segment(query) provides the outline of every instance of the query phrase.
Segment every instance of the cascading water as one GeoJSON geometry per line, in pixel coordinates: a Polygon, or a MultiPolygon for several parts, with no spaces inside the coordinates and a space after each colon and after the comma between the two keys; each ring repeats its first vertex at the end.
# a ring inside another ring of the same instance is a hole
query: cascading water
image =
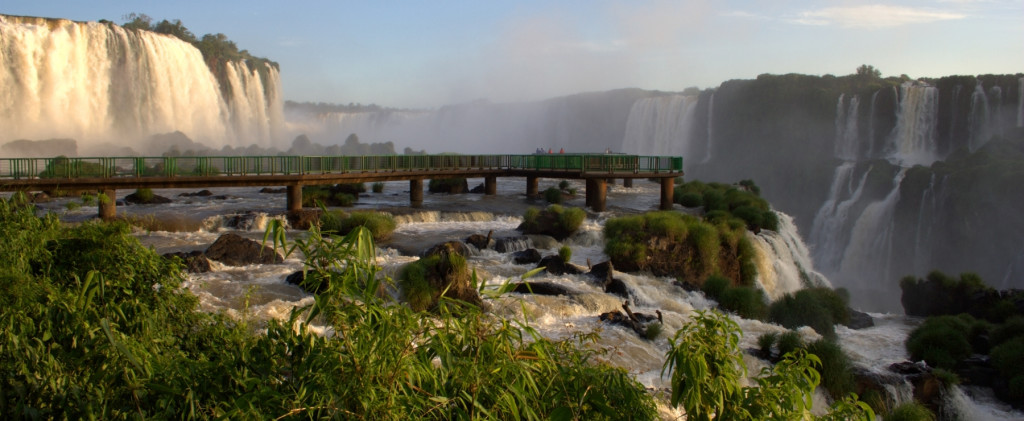
{"type": "Polygon", "coordinates": [[[988,98],[981,81],[978,82],[971,96],[971,104],[968,124],[969,130],[968,148],[971,153],[975,152],[988,141],[991,136],[992,132],[990,125],[990,111],[988,98]]]}
{"type": "Polygon", "coordinates": [[[821,267],[830,268],[838,267],[851,232],[847,227],[851,209],[861,198],[866,181],[871,169],[867,169],[858,180],[855,176],[856,162],[845,162],[836,168],[830,189],[828,199],[818,211],[814,220],[810,238],[814,248],[815,259],[821,267]]]}
{"type": "Polygon", "coordinates": [[[914,243],[914,266],[915,273],[926,273],[932,269],[930,255],[933,230],[936,224],[935,220],[940,210],[938,206],[942,203],[946,176],[939,179],[936,174],[932,174],[928,189],[923,190],[918,213],[916,235],[914,243]]]}
{"type": "Polygon", "coordinates": [[[630,111],[621,150],[627,153],[640,153],[658,155],[692,156],[691,133],[694,121],[698,97],[685,95],[671,95],[637,100],[630,111]]]}
{"type": "Polygon", "coordinates": [[[701,164],[709,162],[712,158],[713,136],[713,132],[714,122],[713,118],[714,114],[714,103],[715,93],[712,93],[708,101],[707,137],[707,141],[704,158],[701,162],[701,164]]]}
{"type": "Polygon", "coordinates": [[[859,96],[853,95],[849,100],[847,106],[844,106],[844,101],[845,95],[840,95],[837,106],[837,114],[835,122],[836,127],[835,156],[846,161],[852,161],[858,159],[860,142],[858,126],[859,122],[858,114],[859,102],[859,96]]]}
{"type": "MultiPolygon", "coordinates": [[[[884,291],[887,299],[880,296],[876,305],[899,295],[895,292],[898,287],[894,282],[878,282],[888,279],[893,256],[892,243],[894,226],[895,208],[900,199],[900,186],[907,170],[903,168],[898,171],[894,179],[891,191],[883,200],[867,205],[853,226],[849,242],[844,251],[842,260],[839,267],[843,286],[858,291],[884,291]]],[[[881,306],[871,310],[882,311],[888,308],[894,308],[897,303],[889,302],[888,307],[881,306]]]]}
{"type": "Polygon", "coordinates": [[[830,282],[822,275],[815,270],[809,251],[798,233],[791,216],[777,212],[779,223],[779,232],[764,230],[757,234],[748,232],[747,236],[758,251],[757,265],[758,269],[757,281],[770,299],[775,300],[804,288],[824,286],[831,287],[830,282]]]}
{"type": "Polygon", "coordinates": [[[154,134],[182,131],[193,139],[214,147],[228,145],[269,144],[283,124],[278,72],[275,68],[267,68],[268,80],[256,77],[243,66],[229,65],[226,71],[234,93],[233,98],[223,98],[219,83],[196,48],[176,38],[145,31],[126,30],[116,25],[94,22],[82,23],[69,20],[0,16],[0,111],[0,123],[5,129],[0,140],[63,138],[74,138],[87,148],[106,141],[124,145],[126,139],[138,140],[154,134]]]}
{"type": "Polygon", "coordinates": [[[937,132],[938,88],[914,82],[908,82],[901,85],[897,122],[890,136],[888,152],[889,160],[902,166],[923,165],[928,165],[941,158],[938,154],[937,141],[937,132]]]}

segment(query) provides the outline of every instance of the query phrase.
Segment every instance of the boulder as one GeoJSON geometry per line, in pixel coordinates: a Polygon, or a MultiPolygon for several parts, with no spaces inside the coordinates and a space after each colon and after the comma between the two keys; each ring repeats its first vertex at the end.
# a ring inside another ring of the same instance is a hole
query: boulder
{"type": "Polygon", "coordinates": [[[173,201],[171,199],[158,195],[153,194],[152,198],[144,198],[133,192],[123,198],[124,202],[128,204],[163,204],[170,203],[173,201]]]}
{"type": "Polygon", "coordinates": [[[513,283],[514,286],[511,292],[526,294],[546,295],[550,296],[567,295],[573,295],[573,291],[566,287],[550,282],[534,282],[523,282],[513,283]]]}
{"type": "Polygon", "coordinates": [[[613,277],[614,267],[610,260],[591,266],[591,270],[587,274],[603,286],[604,292],[628,299],[630,296],[629,290],[624,281],[613,277]]]}
{"type": "Polygon", "coordinates": [[[537,263],[541,261],[542,257],[539,251],[535,249],[531,248],[513,253],[513,262],[516,264],[530,264],[537,263]]]}
{"type": "Polygon", "coordinates": [[[307,230],[320,220],[321,209],[300,209],[302,210],[290,211],[287,215],[289,226],[299,230],[307,230]]]}
{"type": "Polygon", "coordinates": [[[517,236],[515,237],[507,237],[499,238],[495,241],[494,250],[503,253],[515,252],[525,250],[534,246],[532,242],[527,236],[517,236]]]}
{"type": "Polygon", "coordinates": [[[233,233],[228,233],[219,237],[205,252],[207,258],[218,261],[224,264],[234,266],[281,263],[284,261],[283,257],[270,247],[264,246],[253,240],[245,238],[233,233]]]}
{"type": "Polygon", "coordinates": [[[845,324],[848,328],[856,330],[872,327],[874,326],[873,318],[868,314],[851,308],[849,310],[849,321],[845,324]]]}
{"type": "Polygon", "coordinates": [[[189,252],[177,252],[164,254],[163,257],[168,258],[180,258],[184,263],[186,267],[186,271],[190,273],[205,273],[211,270],[211,264],[208,258],[204,255],[202,251],[193,251],[189,252]]]}
{"type": "Polygon", "coordinates": [[[483,250],[489,248],[493,241],[492,240],[493,231],[489,231],[487,236],[479,234],[473,234],[468,237],[464,240],[466,244],[472,245],[479,250],[483,250]]]}
{"type": "Polygon", "coordinates": [[[200,191],[191,193],[182,193],[177,196],[181,197],[206,197],[213,196],[212,192],[204,189],[200,191]]]}
{"type": "Polygon", "coordinates": [[[436,310],[442,303],[442,297],[479,307],[485,305],[478,291],[472,284],[472,276],[464,257],[468,250],[462,242],[450,241],[436,245],[423,254],[423,258],[404,266],[399,275],[399,285],[402,298],[415,311],[436,310]]]}
{"type": "Polygon", "coordinates": [[[552,255],[543,258],[538,262],[537,267],[544,267],[547,272],[554,275],[573,274],[580,274],[584,272],[573,264],[564,262],[560,256],[556,255],[552,255]]]}
{"type": "Polygon", "coordinates": [[[481,183],[471,189],[469,192],[475,194],[481,194],[485,193],[485,187],[483,183],[481,183]]]}
{"type": "Polygon", "coordinates": [[[599,316],[599,320],[608,323],[627,327],[633,330],[639,336],[650,340],[654,337],[649,335],[648,327],[656,322],[660,324],[662,321],[661,311],[657,311],[657,316],[653,316],[642,313],[636,313],[631,311],[627,302],[623,302],[622,309],[626,312],[614,311],[603,313],[599,316]]]}
{"type": "Polygon", "coordinates": [[[287,189],[286,187],[276,188],[265,187],[260,190],[259,189],[259,193],[275,194],[282,194],[287,193],[287,189]]]}

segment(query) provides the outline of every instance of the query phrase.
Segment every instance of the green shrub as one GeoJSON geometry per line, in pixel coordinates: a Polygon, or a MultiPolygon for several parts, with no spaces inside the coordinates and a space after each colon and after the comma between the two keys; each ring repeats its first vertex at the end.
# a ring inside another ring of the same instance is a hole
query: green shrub
{"type": "Polygon", "coordinates": [[[1001,344],[1009,340],[1020,337],[1024,337],[1024,316],[1017,315],[1006,319],[1003,323],[995,327],[991,331],[991,344],[993,347],[1001,344]]]}
{"type": "Polygon", "coordinates": [[[540,234],[549,235],[557,239],[562,240],[568,237],[577,231],[581,226],[586,217],[586,212],[579,208],[571,207],[566,208],[556,204],[552,204],[542,211],[534,208],[528,208],[523,217],[523,223],[520,228],[525,234],[540,234]]]}
{"type": "Polygon", "coordinates": [[[445,178],[443,179],[431,179],[428,184],[428,191],[432,193],[450,193],[454,194],[465,193],[468,191],[468,181],[464,178],[445,178]]]}
{"type": "Polygon", "coordinates": [[[936,418],[934,414],[926,407],[922,404],[917,402],[909,402],[901,405],[893,410],[888,414],[883,417],[883,421],[934,421],[936,418]]]}
{"type": "Polygon", "coordinates": [[[376,182],[372,184],[372,191],[375,193],[382,193],[384,189],[385,185],[385,183],[381,182],[376,182]]]}
{"type": "Polygon", "coordinates": [[[827,338],[835,338],[835,324],[849,322],[849,310],[843,296],[830,288],[818,287],[800,290],[793,294],[788,294],[772,303],[769,310],[769,320],[788,328],[796,328],[802,326],[810,326],[817,332],[827,338]]]}
{"type": "Polygon", "coordinates": [[[1016,337],[1005,342],[993,348],[990,355],[992,365],[1002,378],[1009,380],[1019,377],[1024,376],[1024,337],[1016,337]]]}
{"type": "Polygon", "coordinates": [[[702,286],[702,290],[708,298],[718,301],[722,296],[725,290],[727,290],[733,282],[729,279],[719,275],[712,275],[705,280],[702,286]]]}
{"type": "Polygon", "coordinates": [[[570,186],[570,184],[568,180],[561,180],[559,184],[558,183],[558,188],[561,190],[567,190],[570,186]]]}
{"type": "Polygon", "coordinates": [[[356,201],[356,196],[348,193],[337,193],[333,196],[334,202],[337,206],[348,207],[353,206],[356,201]]]}
{"type": "Polygon", "coordinates": [[[97,206],[97,197],[95,194],[85,193],[81,193],[81,201],[83,206],[97,206]]]}
{"type": "Polygon", "coordinates": [[[732,312],[746,319],[759,320],[763,320],[767,313],[766,297],[761,289],[754,287],[739,286],[726,289],[722,294],[719,305],[722,309],[732,312]]]}
{"type": "Polygon", "coordinates": [[[789,331],[782,333],[779,337],[776,345],[780,355],[784,355],[789,354],[797,350],[802,349],[805,347],[804,343],[800,334],[793,330],[789,330],[789,331]]]}
{"type": "MultiPolygon", "coordinates": [[[[685,207],[692,208],[703,206],[703,198],[700,194],[694,193],[681,193],[674,197],[674,202],[679,204],[685,207]]],[[[681,192],[678,189],[677,192],[681,192]]]]}
{"type": "Polygon", "coordinates": [[[345,235],[358,227],[364,227],[368,229],[375,241],[381,241],[390,238],[397,226],[392,214],[373,211],[356,211],[349,214],[347,218],[342,219],[339,232],[345,235]]]}
{"type": "Polygon", "coordinates": [[[829,340],[821,339],[807,345],[808,352],[817,356],[821,361],[821,384],[829,393],[834,400],[855,392],[856,386],[852,370],[852,363],[850,359],[838,343],[829,340]]]}
{"type": "Polygon", "coordinates": [[[771,356],[772,349],[777,341],[779,336],[777,332],[767,332],[759,336],[757,341],[759,350],[762,356],[771,356]]]}
{"type": "Polygon", "coordinates": [[[557,204],[562,203],[562,191],[554,187],[550,187],[543,192],[545,199],[548,203],[557,204]]]}
{"type": "Polygon", "coordinates": [[[570,247],[564,245],[559,249],[558,254],[560,258],[563,262],[568,263],[570,260],[572,256],[572,251],[570,247]]]}
{"type": "Polygon", "coordinates": [[[966,314],[959,316],[941,316],[929,318],[920,326],[911,332],[906,342],[906,347],[914,361],[925,360],[930,366],[953,370],[957,362],[969,356],[972,350],[968,337],[974,319],[966,314]]]}
{"type": "Polygon", "coordinates": [[[155,196],[152,189],[146,188],[138,188],[134,193],[137,199],[143,203],[148,203],[152,201],[155,196]]]}
{"type": "Polygon", "coordinates": [[[65,206],[67,210],[76,210],[78,209],[83,205],[78,202],[71,201],[65,204],[65,206]]]}

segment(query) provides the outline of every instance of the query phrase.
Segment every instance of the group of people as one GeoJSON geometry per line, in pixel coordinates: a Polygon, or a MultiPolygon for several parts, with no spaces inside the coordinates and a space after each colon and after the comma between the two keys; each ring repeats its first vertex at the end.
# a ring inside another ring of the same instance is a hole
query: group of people
{"type": "MultiPolygon", "coordinates": [[[[546,154],[544,153],[550,154],[554,153],[552,148],[547,149],[546,153],[543,147],[538,147],[535,152],[535,154],[546,154]]],[[[603,153],[608,154],[612,153],[611,149],[610,148],[606,148],[605,152],[603,153]]],[[[559,152],[557,153],[562,154],[564,154],[565,153],[564,148],[560,148],[559,152]]]]}

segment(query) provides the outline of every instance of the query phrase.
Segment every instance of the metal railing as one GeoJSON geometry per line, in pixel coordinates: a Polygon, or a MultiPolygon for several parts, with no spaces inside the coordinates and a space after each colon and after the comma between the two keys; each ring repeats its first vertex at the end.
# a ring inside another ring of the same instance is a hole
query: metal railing
{"type": "Polygon", "coordinates": [[[0,179],[58,179],[126,177],[239,176],[327,174],[336,173],[456,170],[516,170],[575,171],[584,173],[670,173],[682,171],[683,157],[607,154],[534,154],[530,155],[387,155],[365,156],[189,156],[167,157],[110,157],[0,158],[0,179]]]}

